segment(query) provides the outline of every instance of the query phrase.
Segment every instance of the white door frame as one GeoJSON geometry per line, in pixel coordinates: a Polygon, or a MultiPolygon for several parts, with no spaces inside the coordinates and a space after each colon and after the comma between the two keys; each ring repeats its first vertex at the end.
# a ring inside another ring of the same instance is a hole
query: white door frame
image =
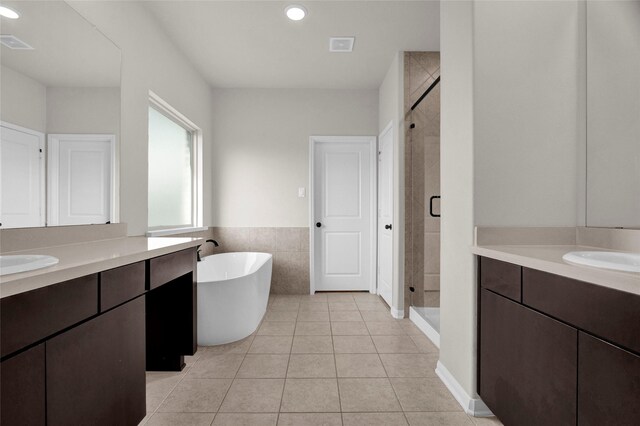
{"type": "Polygon", "coordinates": [[[111,188],[110,193],[110,223],[119,223],[119,191],[116,160],[116,137],[112,134],[47,134],[48,152],[48,175],[49,179],[48,192],[48,225],[54,225],[55,226],[59,224],[58,211],[59,187],[59,150],[60,140],[102,141],[108,140],[110,144],[111,157],[110,184],[111,188]]]}
{"type": "Polygon", "coordinates": [[[376,294],[377,290],[377,191],[377,164],[377,136],[310,136],[309,141],[309,250],[310,294],[315,294],[315,273],[314,269],[315,257],[315,240],[314,217],[315,210],[314,193],[314,178],[315,146],[320,143],[368,143],[370,146],[370,165],[371,169],[370,178],[370,213],[371,217],[370,224],[370,259],[371,257],[370,276],[372,277],[369,289],[370,293],[376,294]]]}
{"type": "MultiPolygon", "coordinates": [[[[395,155],[395,141],[394,124],[394,120],[391,120],[380,133],[379,137],[379,141],[383,136],[389,132],[392,132],[391,151],[392,155],[395,155]]],[[[394,278],[394,269],[395,265],[393,253],[393,240],[392,242],[392,255],[391,264],[392,270],[391,281],[392,291],[391,297],[392,301],[396,285],[394,278]]],[[[397,219],[394,214],[394,197],[390,199],[392,215],[392,223],[397,233],[398,227],[396,223],[397,219]]],[[[392,168],[391,179],[394,179],[395,158],[392,158],[391,166],[392,168]]],[[[392,181],[391,189],[393,194],[396,192],[396,188],[392,181]]],[[[380,295],[379,288],[379,282],[376,290],[376,294],[380,295]]],[[[391,302],[390,306],[393,312],[395,309],[391,302]]],[[[376,226],[376,237],[379,230],[376,226]]],[[[379,255],[378,251],[376,251],[377,258],[379,255]]],[[[377,209],[375,213],[379,213],[377,209]]],[[[378,278],[376,274],[376,282],[378,278]]],[[[378,147],[381,150],[380,144],[378,147]]],[[[375,272],[378,273],[379,269],[375,272]]]]}
{"type": "Polygon", "coordinates": [[[39,166],[40,164],[40,226],[46,226],[46,206],[45,208],[46,200],[46,186],[45,149],[45,134],[41,132],[20,126],[4,121],[0,121],[0,126],[13,130],[28,134],[37,137],[39,141],[40,157],[39,166]]]}

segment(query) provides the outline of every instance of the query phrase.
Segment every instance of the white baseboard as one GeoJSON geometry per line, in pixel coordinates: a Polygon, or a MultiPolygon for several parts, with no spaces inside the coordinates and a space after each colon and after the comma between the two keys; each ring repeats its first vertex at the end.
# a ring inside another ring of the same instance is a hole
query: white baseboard
{"type": "Polygon", "coordinates": [[[436,347],[440,348],[440,334],[420,315],[411,307],[410,308],[409,319],[431,340],[436,347]]]}
{"type": "Polygon", "coordinates": [[[453,376],[439,360],[437,363],[436,373],[454,397],[462,407],[466,413],[475,417],[491,417],[493,414],[480,398],[471,398],[453,376]]]}
{"type": "Polygon", "coordinates": [[[393,307],[391,307],[390,310],[392,316],[397,319],[403,319],[404,317],[404,310],[399,310],[393,307]]]}

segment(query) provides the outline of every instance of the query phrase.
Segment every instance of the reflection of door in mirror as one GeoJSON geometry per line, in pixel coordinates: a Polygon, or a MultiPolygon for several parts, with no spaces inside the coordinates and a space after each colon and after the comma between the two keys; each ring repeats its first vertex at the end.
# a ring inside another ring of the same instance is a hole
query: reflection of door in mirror
{"type": "Polygon", "coordinates": [[[588,226],[609,227],[640,228],[640,0],[630,1],[602,1],[586,2],[587,14],[586,28],[587,32],[587,210],[586,222],[588,226]]]}
{"type": "Polygon", "coordinates": [[[17,44],[0,41],[0,120],[10,128],[28,135],[39,135],[40,145],[33,140],[32,145],[5,142],[6,138],[22,134],[3,132],[2,144],[1,229],[50,225],[93,224],[118,221],[119,160],[113,153],[119,152],[120,128],[120,49],[64,1],[20,1],[2,0],[2,5],[13,9],[20,14],[20,19],[2,19],[2,34],[23,42],[28,48],[17,48],[17,44]],[[58,140],[55,162],[49,165],[52,135],[65,135],[65,140],[58,140]],[[26,215],[27,200],[33,212],[26,215]],[[49,182],[54,169],[57,181],[49,182]],[[43,158],[35,157],[43,149],[43,158]],[[111,135],[107,142],[104,135],[111,135]]]}
{"type": "Polygon", "coordinates": [[[45,188],[44,177],[44,135],[39,132],[2,122],[0,129],[0,226],[7,228],[44,226],[45,222],[44,215],[45,188]]]}
{"type": "Polygon", "coordinates": [[[114,203],[112,199],[112,166],[115,153],[115,135],[69,134],[49,134],[48,139],[48,195],[49,199],[48,208],[48,225],[102,224],[111,222],[112,216],[112,207],[114,203]]]}

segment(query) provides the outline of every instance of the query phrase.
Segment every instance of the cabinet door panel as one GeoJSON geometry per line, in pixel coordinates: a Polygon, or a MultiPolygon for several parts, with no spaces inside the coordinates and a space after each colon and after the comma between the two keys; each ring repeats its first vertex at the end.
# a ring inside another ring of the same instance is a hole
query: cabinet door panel
{"type": "Polygon", "coordinates": [[[0,363],[0,424],[4,426],[18,426],[45,425],[45,352],[43,343],[0,363]]]}
{"type": "Polygon", "coordinates": [[[48,426],[63,425],[137,425],[145,414],[145,321],[144,298],[140,297],[53,338],[46,342],[47,422],[48,426]]]}
{"type": "Polygon", "coordinates": [[[530,425],[576,425],[577,330],[482,288],[481,293],[481,317],[479,359],[480,370],[478,391],[483,400],[505,425],[525,426],[530,425]]]}
{"type": "Polygon", "coordinates": [[[608,424],[619,426],[634,426],[640,424],[640,357],[582,332],[580,332],[579,337],[578,401],[578,425],[583,426],[599,426],[608,424]]]}

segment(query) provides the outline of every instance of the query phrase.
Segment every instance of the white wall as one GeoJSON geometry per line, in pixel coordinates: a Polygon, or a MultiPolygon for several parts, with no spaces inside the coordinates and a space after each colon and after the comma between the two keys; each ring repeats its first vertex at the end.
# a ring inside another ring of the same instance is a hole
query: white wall
{"type": "Polygon", "coordinates": [[[393,235],[393,283],[392,306],[398,313],[404,311],[404,236],[405,232],[404,207],[404,194],[405,188],[404,173],[404,52],[400,51],[394,57],[387,72],[378,92],[378,135],[382,132],[390,122],[393,122],[394,130],[394,195],[393,218],[395,231],[393,235]]]}
{"type": "Polygon", "coordinates": [[[0,69],[0,103],[2,107],[0,109],[0,119],[6,122],[24,127],[44,133],[46,132],[46,87],[37,81],[23,75],[3,65],[0,69]]]}
{"type": "Polygon", "coordinates": [[[441,3],[441,191],[442,195],[441,212],[441,285],[440,304],[441,308],[440,363],[454,378],[469,398],[476,397],[475,355],[476,345],[475,339],[476,301],[475,281],[476,273],[474,256],[470,252],[474,236],[474,140],[473,77],[474,73],[473,54],[473,1],[458,1],[441,3]]]}
{"type": "Polygon", "coordinates": [[[579,61],[578,45],[583,39],[579,31],[579,2],[571,1],[475,1],[474,31],[475,191],[476,224],[486,226],[576,226],[577,212],[578,143],[584,143],[578,136],[579,110],[578,106],[579,80],[578,75],[583,66],[579,61]]]}
{"type": "Polygon", "coordinates": [[[309,227],[308,209],[309,197],[298,198],[298,187],[309,188],[309,136],[314,135],[378,135],[378,94],[376,90],[237,89],[217,89],[212,91],[213,105],[212,117],[214,146],[212,167],[215,203],[213,207],[215,225],[226,227],[309,227]]]}
{"type": "MultiPolygon", "coordinates": [[[[203,129],[205,158],[211,158],[211,93],[208,85],[187,59],[174,45],[149,14],[137,2],[100,2],[70,1],[71,6],[91,22],[122,50],[121,135],[120,174],[121,178],[121,221],[127,222],[129,235],[139,235],[147,232],[148,152],[148,95],[150,89],[203,129]]],[[[211,168],[204,164],[204,225],[211,225],[211,168]]]]}
{"type": "Polygon", "coordinates": [[[99,133],[114,134],[118,137],[120,124],[120,88],[51,88],[47,89],[47,133],[99,133]]]}
{"type": "Polygon", "coordinates": [[[578,156],[584,140],[580,115],[583,110],[580,85],[584,69],[580,58],[581,30],[579,2],[495,1],[462,1],[441,3],[441,51],[442,85],[441,157],[442,167],[441,329],[439,375],[450,378],[460,400],[469,413],[480,407],[476,392],[476,304],[477,298],[476,263],[469,251],[474,242],[474,226],[575,226],[578,220],[577,191],[580,186],[578,156]]]}

